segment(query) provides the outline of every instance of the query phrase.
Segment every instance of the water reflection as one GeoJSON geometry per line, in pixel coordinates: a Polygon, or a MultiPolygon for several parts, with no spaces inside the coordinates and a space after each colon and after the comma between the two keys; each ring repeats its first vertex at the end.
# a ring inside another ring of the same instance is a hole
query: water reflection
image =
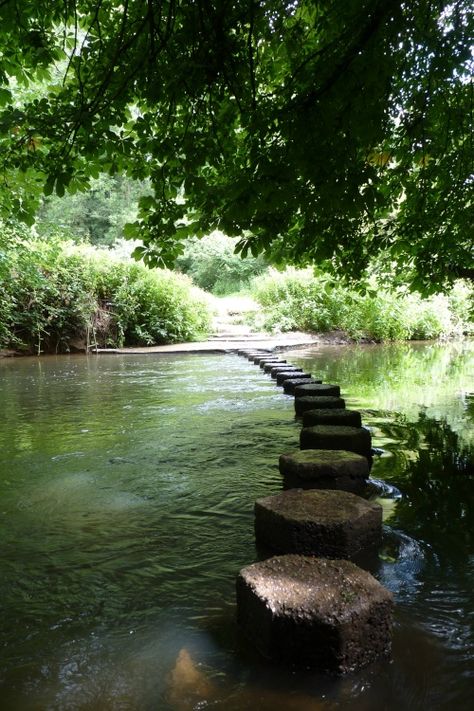
{"type": "Polygon", "coordinates": [[[393,590],[398,601],[393,663],[374,665],[354,677],[336,680],[304,670],[276,669],[258,657],[239,636],[234,617],[234,581],[237,570],[257,558],[253,534],[253,502],[284,487],[278,471],[278,455],[298,447],[300,423],[294,420],[293,402],[261,370],[234,356],[62,358],[0,362],[0,401],[4,404],[0,433],[1,636],[0,671],[0,706],[7,709],[171,709],[185,708],[266,709],[341,709],[468,708],[472,697],[472,630],[468,622],[474,608],[472,480],[474,348],[465,346],[417,346],[322,349],[288,354],[289,360],[342,385],[350,406],[359,408],[383,454],[374,458],[372,486],[365,495],[378,497],[385,509],[384,545],[379,560],[371,563],[376,576],[393,590]]]}

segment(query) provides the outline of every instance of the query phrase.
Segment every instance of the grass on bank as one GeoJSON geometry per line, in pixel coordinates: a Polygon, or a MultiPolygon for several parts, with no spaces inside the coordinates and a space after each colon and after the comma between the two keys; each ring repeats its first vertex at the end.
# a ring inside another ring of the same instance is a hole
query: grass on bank
{"type": "Polygon", "coordinates": [[[212,324],[208,296],[194,285],[188,277],[165,270],[151,270],[143,265],[89,245],[77,245],[59,240],[24,239],[3,229],[0,244],[0,348],[28,353],[67,352],[73,347],[82,348],[93,345],[104,347],[158,344],[198,340],[206,336],[212,324]]]}
{"type": "Polygon", "coordinates": [[[403,288],[393,289],[383,288],[375,283],[370,291],[363,294],[347,288],[328,275],[315,276],[312,269],[300,270],[289,268],[283,272],[270,269],[267,273],[255,279],[253,285],[253,296],[262,308],[258,315],[259,326],[268,330],[288,331],[295,330],[315,332],[327,332],[333,330],[342,330],[351,338],[357,341],[367,340],[376,342],[454,337],[474,332],[473,315],[473,288],[462,281],[458,281],[448,293],[424,298],[403,288]]]}

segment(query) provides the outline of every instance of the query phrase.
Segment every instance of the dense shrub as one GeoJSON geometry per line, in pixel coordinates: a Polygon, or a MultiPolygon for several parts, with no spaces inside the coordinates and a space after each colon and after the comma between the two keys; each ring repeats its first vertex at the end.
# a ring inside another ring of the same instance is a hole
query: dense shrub
{"type": "Polygon", "coordinates": [[[226,295],[240,291],[248,287],[251,279],[266,270],[267,265],[263,257],[249,257],[243,258],[234,253],[236,240],[218,232],[213,233],[200,239],[192,238],[187,241],[183,255],[176,260],[176,268],[180,271],[189,275],[198,286],[217,295],[226,295]]]}
{"type": "Polygon", "coordinates": [[[15,232],[3,228],[0,238],[0,347],[33,352],[63,352],[79,342],[104,346],[145,345],[198,339],[206,334],[210,326],[210,316],[206,294],[194,287],[187,277],[164,270],[151,270],[130,260],[124,261],[107,252],[88,246],[79,246],[55,240],[48,241],[24,239],[15,232]]]}
{"type": "Polygon", "coordinates": [[[253,287],[254,296],[263,307],[263,326],[271,330],[303,330],[323,332],[340,328],[356,340],[391,341],[413,339],[430,339],[445,336],[462,335],[463,331],[472,330],[472,289],[463,282],[457,282],[449,294],[439,294],[424,300],[420,295],[402,289],[392,290],[381,288],[374,284],[372,291],[362,294],[343,287],[327,275],[315,276],[311,269],[303,270],[288,269],[284,272],[271,271],[255,280],[253,287]]]}

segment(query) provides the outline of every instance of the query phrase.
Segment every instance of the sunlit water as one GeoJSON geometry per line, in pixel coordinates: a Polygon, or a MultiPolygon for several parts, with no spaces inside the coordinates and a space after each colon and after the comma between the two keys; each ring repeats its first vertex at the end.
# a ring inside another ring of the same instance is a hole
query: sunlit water
{"type": "Polygon", "coordinates": [[[82,710],[271,709],[468,709],[474,697],[472,614],[474,610],[473,495],[474,346],[470,344],[445,346],[343,347],[291,352],[288,359],[341,386],[349,407],[360,409],[381,455],[375,458],[368,495],[382,502],[385,516],[384,545],[370,570],[394,593],[397,605],[393,658],[337,681],[310,671],[277,668],[261,659],[240,638],[235,623],[234,580],[239,568],[257,559],[253,533],[253,500],[283,488],[277,465],[279,454],[297,447],[301,424],[294,417],[292,399],[257,367],[236,356],[114,356],[0,360],[0,538],[1,624],[0,653],[0,708],[8,711],[49,709],[82,710]]]}

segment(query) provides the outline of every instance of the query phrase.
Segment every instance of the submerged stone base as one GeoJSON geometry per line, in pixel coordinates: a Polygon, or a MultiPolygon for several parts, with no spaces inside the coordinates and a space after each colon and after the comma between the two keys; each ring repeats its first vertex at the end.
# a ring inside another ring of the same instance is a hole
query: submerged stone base
{"type": "Polygon", "coordinates": [[[355,427],[361,427],[362,422],[360,412],[346,409],[317,409],[306,411],[303,415],[303,427],[308,427],[318,425],[343,425],[355,427]]]}
{"type": "Polygon", "coordinates": [[[255,502],[255,533],[257,542],[277,553],[297,553],[332,558],[352,558],[363,552],[373,549],[381,543],[382,529],[382,507],[378,504],[369,502],[354,494],[343,491],[293,489],[260,499],[255,502]]]}
{"type": "Polygon", "coordinates": [[[369,473],[369,464],[366,457],[353,452],[338,450],[306,449],[280,455],[279,466],[280,472],[291,486],[306,488],[316,488],[341,490],[353,492],[362,492],[365,488],[369,473]]]}
{"type": "Polygon", "coordinates": [[[331,409],[336,408],[341,409],[345,408],[345,401],[343,398],[332,396],[304,396],[295,398],[295,411],[298,416],[309,410],[322,408],[323,409],[331,409]]]}
{"type": "Polygon", "coordinates": [[[380,657],[390,655],[393,608],[392,595],[368,573],[348,561],[335,561],[295,555],[285,555],[247,566],[241,570],[237,580],[237,620],[244,633],[264,656],[276,661],[315,668],[337,674],[342,674],[359,669],[380,657]]]}
{"type": "Polygon", "coordinates": [[[345,450],[358,453],[365,456],[370,457],[372,449],[370,432],[366,428],[335,425],[316,425],[311,427],[306,427],[301,430],[300,437],[300,445],[301,449],[330,449],[345,450]]]}

